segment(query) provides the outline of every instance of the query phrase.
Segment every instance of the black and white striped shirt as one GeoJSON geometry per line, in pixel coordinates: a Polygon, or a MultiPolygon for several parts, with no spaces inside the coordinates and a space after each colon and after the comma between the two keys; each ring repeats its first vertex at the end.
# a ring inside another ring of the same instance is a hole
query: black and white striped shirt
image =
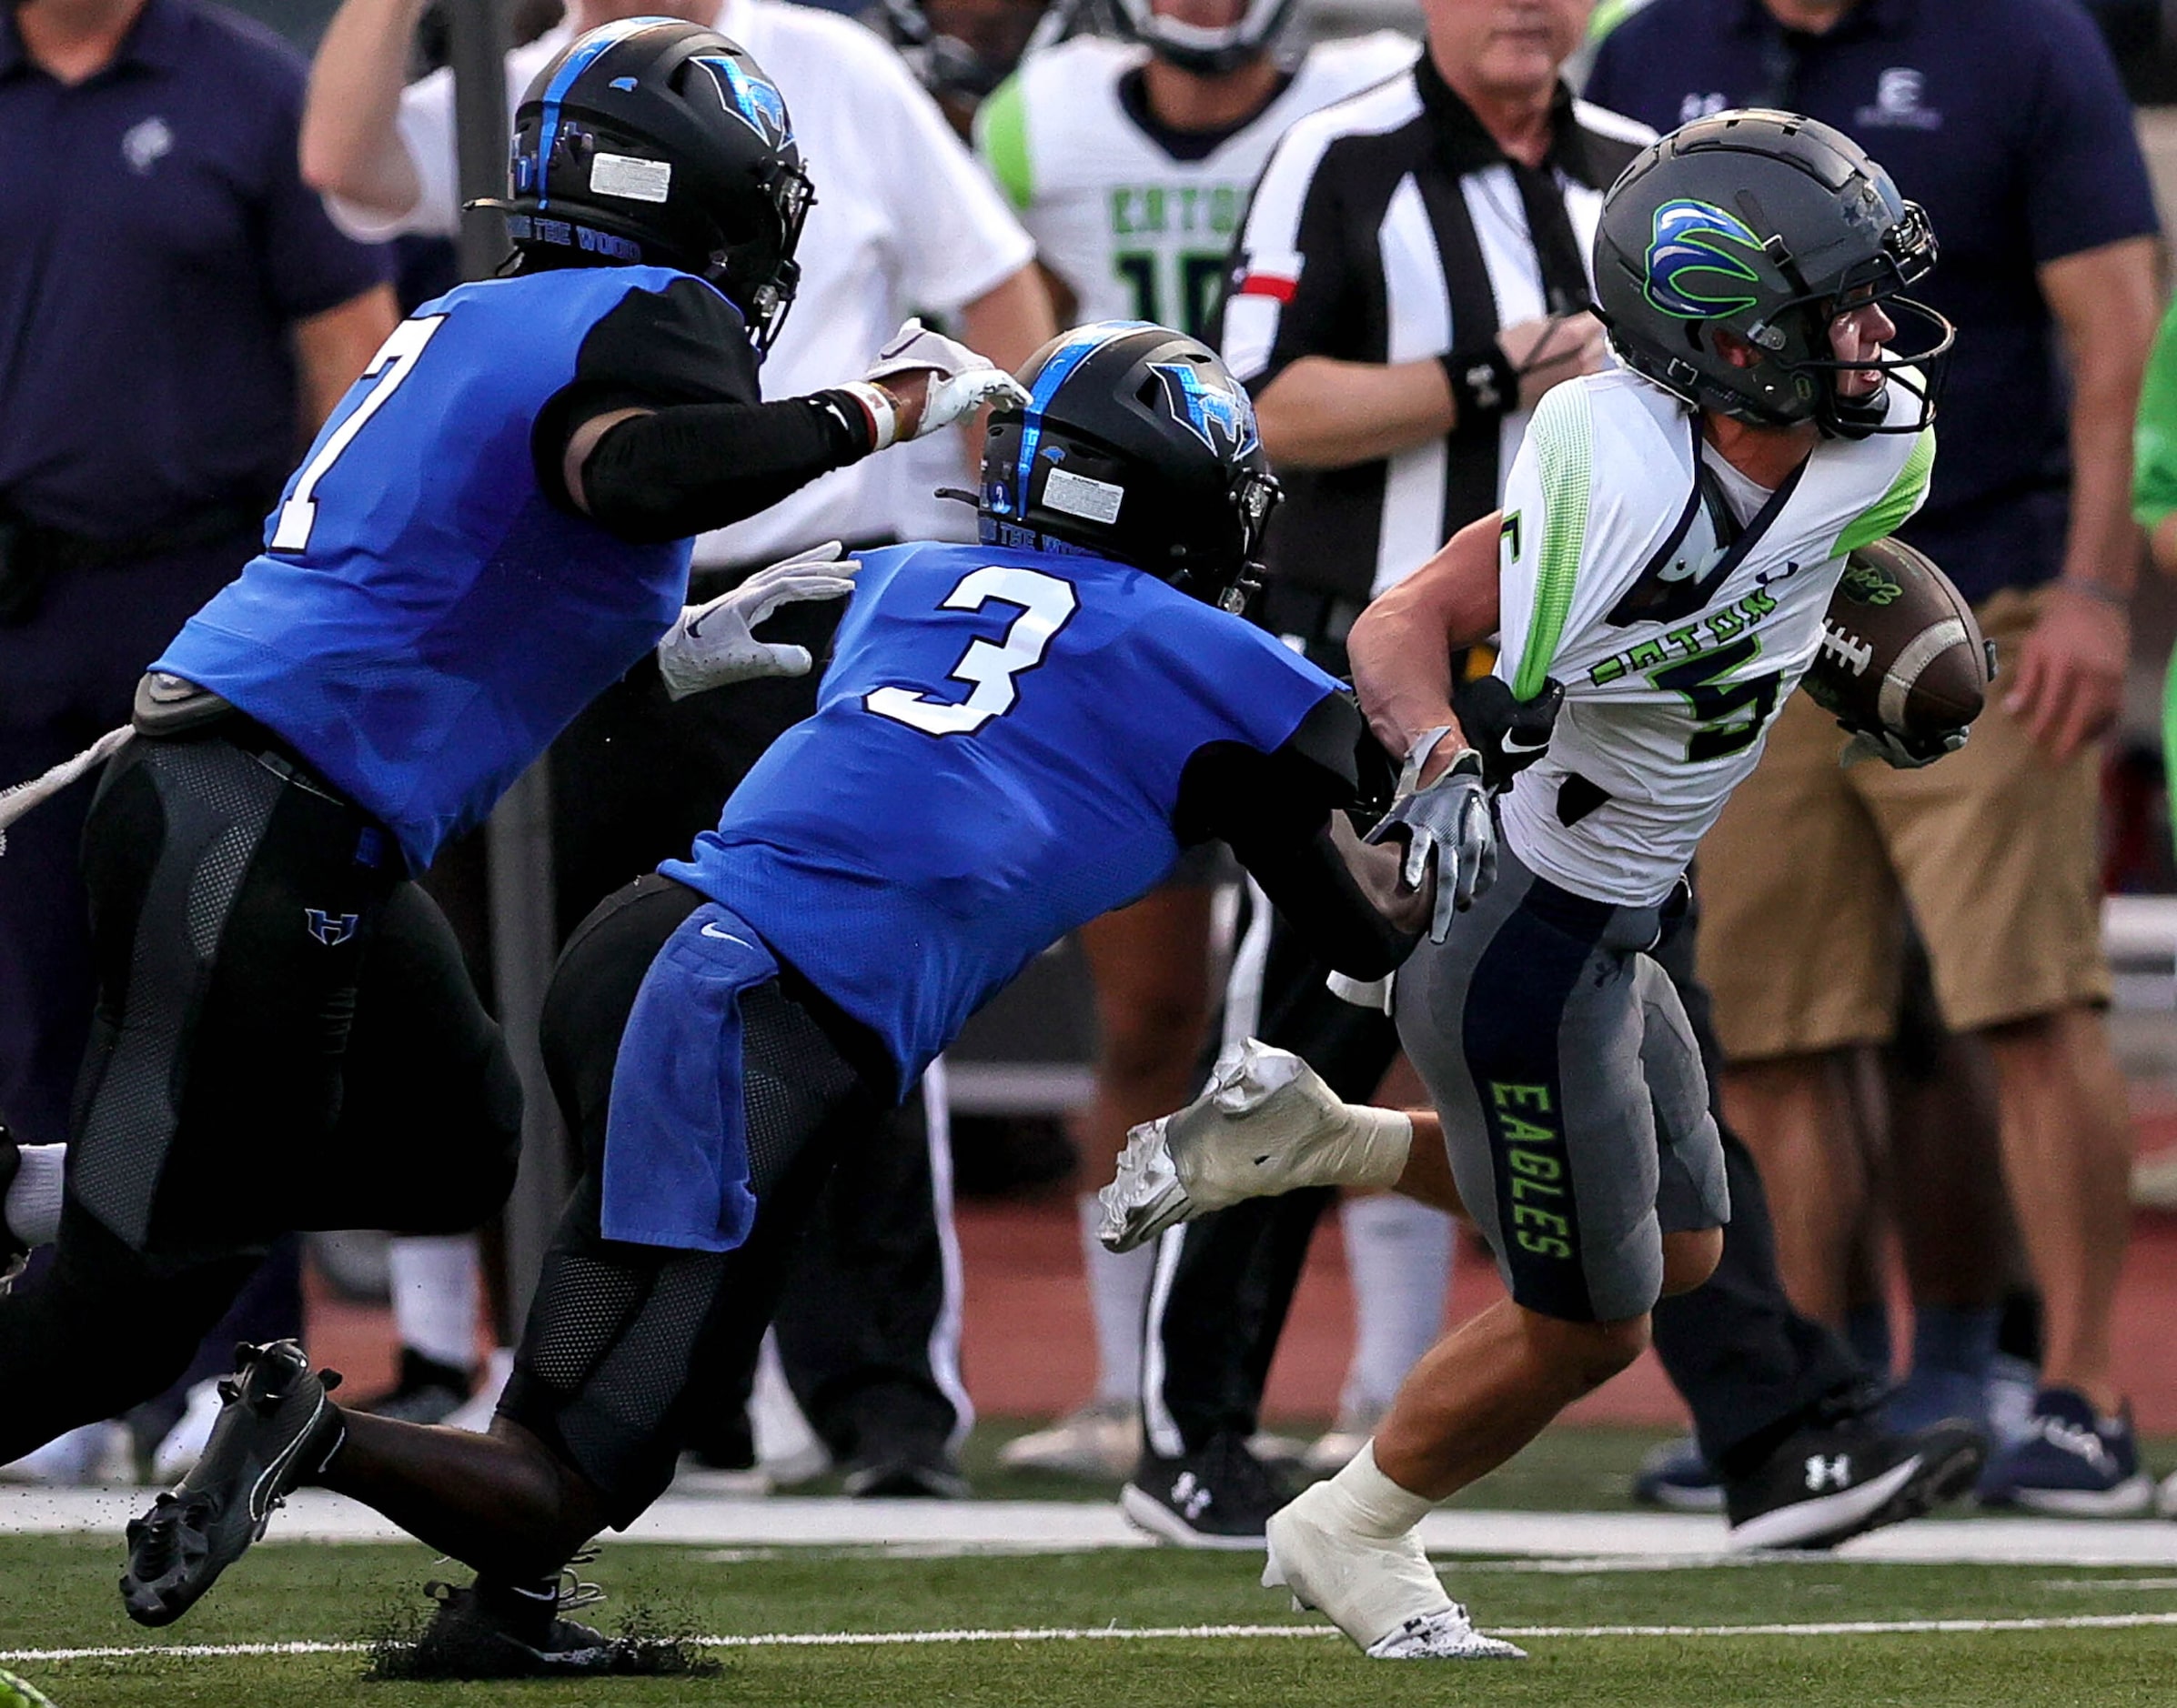
{"type": "MultiPolygon", "coordinates": [[[[1298,121],[1280,142],[1255,188],[1236,250],[1220,331],[1225,362],[1257,396],[1291,361],[1310,353],[1356,362],[1402,363],[1489,345],[1502,327],[1583,306],[1589,299],[1587,264],[1604,192],[1653,133],[1558,91],[1550,155],[1538,170],[1510,160],[1424,54],[1412,70],[1298,121]]],[[[1279,469],[1289,497],[1272,525],[1267,558],[1272,580],[1362,601],[1418,567],[1459,527],[1495,509],[1528,416],[1518,411],[1380,460],[1336,470],[1279,469]]]]}

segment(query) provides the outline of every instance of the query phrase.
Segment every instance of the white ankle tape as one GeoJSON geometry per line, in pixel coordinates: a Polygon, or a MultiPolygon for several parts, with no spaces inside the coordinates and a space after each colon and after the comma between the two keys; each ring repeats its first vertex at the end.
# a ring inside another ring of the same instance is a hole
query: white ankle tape
{"type": "Polygon", "coordinates": [[[24,1146],[20,1148],[18,1170],[0,1208],[9,1231],[25,1245],[34,1247],[52,1242],[56,1238],[61,1214],[66,1145],[24,1146]]]}
{"type": "Polygon", "coordinates": [[[1351,1527],[1359,1533],[1388,1540],[1411,1531],[1436,1503],[1396,1483],[1378,1468],[1372,1441],[1325,1485],[1338,1497],[1346,1512],[1351,1527]]]}

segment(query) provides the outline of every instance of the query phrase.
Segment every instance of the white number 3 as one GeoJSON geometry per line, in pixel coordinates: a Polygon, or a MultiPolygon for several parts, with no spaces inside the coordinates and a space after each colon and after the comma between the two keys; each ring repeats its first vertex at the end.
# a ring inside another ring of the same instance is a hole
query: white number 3
{"type": "Polygon", "coordinates": [[[976,569],[963,578],[942,602],[940,609],[978,611],[993,600],[1022,608],[999,642],[979,638],[972,641],[948,675],[973,687],[964,702],[948,703],[897,685],[881,688],[864,696],[865,709],[934,736],[973,733],[990,718],[1008,712],[1017,697],[1014,677],[1039,665],[1050,642],[1073,614],[1079,602],[1073,587],[1063,579],[1026,568],[993,566],[976,569]]]}

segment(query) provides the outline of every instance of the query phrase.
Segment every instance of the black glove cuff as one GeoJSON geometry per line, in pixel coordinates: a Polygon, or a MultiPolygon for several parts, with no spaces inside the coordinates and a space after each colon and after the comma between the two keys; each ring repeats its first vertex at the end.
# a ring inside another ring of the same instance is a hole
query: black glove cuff
{"type": "Polygon", "coordinates": [[[1447,378],[1456,411],[1454,431],[1457,436],[1494,429],[1504,416],[1518,407],[1520,377],[1500,346],[1494,339],[1487,344],[1454,350],[1438,357],[1447,378]]]}

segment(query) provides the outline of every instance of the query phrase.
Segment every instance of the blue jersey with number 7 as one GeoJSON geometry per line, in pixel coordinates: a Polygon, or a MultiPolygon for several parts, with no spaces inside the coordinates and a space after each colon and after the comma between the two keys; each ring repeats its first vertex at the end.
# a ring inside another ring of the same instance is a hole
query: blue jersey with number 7
{"type": "Polygon", "coordinates": [[[666,268],[628,266],[556,271],[462,286],[424,306],[389,337],[326,424],[268,520],[263,553],[193,618],[154,667],[212,688],[277,734],[395,834],[413,871],[427,867],[442,841],[473,826],[579,710],[654,646],[685,598],[690,543],[628,543],[545,494],[536,475],[531,436],[544,406],[576,377],[586,337],[635,293],[711,289],[666,268]]]}
{"type": "Polygon", "coordinates": [[[1043,949],[1084,921],[1138,898],[1165,875],[1181,851],[1173,823],[1189,759],[1216,743],[1275,752],[1338,684],[1269,635],[1141,571],[1100,558],[957,545],[911,545],[867,554],[812,718],[787,731],[752,769],[688,859],[661,869],[737,913],[832,1001],[885,1041],[908,1084],[979,1007],[1043,949]]]}

